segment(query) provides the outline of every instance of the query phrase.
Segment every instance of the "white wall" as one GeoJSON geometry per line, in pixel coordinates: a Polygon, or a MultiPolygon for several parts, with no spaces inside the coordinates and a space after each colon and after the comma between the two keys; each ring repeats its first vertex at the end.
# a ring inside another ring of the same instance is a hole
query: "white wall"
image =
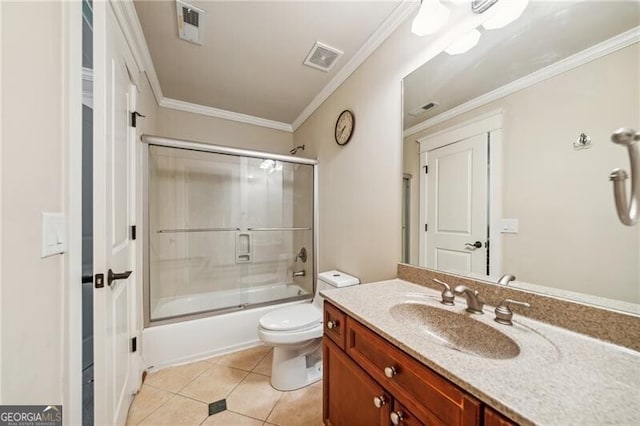
{"type": "Polygon", "coordinates": [[[2,116],[0,170],[1,225],[2,230],[0,284],[2,295],[0,306],[2,372],[0,381],[2,404],[61,404],[63,397],[63,359],[64,255],[40,259],[41,212],[65,212],[65,162],[66,142],[64,132],[65,115],[64,78],[63,4],[58,2],[26,3],[1,2],[2,116]],[[24,16],[29,16],[30,23],[38,31],[24,31],[24,16]]]}
{"type": "Polygon", "coordinates": [[[293,147],[293,133],[287,132],[208,116],[161,107],[158,111],[157,126],[157,135],[162,136],[246,149],[289,155],[289,150],[293,147]]]}
{"type": "MultiPolygon", "coordinates": [[[[640,127],[640,102],[637,98],[640,88],[640,51],[637,43],[425,130],[405,138],[404,147],[410,149],[418,138],[437,132],[496,109],[503,110],[503,217],[519,219],[519,234],[503,234],[503,271],[514,274],[518,280],[636,303],[640,302],[639,275],[640,241],[637,227],[625,227],[618,221],[613,201],[612,186],[606,177],[614,167],[628,168],[628,155],[625,149],[610,142],[610,133],[618,127],[640,127]],[[583,131],[593,139],[592,149],[576,151],[572,144],[583,131]]],[[[408,152],[404,167],[416,169],[418,158],[408,152]]]]}
{"type": "Polygon", "coordinates": [[[336,268],[357,276],[364,282],[395,277],[397,264],[401,257],[402,124],[401,82],[403,77],[443,49],[457,32],[477,26],[476,18],[465,9],[465,12],[452,13],[451,22],[457,23],[438,36],[419,38],[410,33],[411,17],[396,30],[294,133],[294,145],[306,144],[305,156],[319,158],[319,271],[336,268]],[[343,109],[349,109],[355,113],[356,123],[354,136],[346,146],[340,147],[335,143],[333,134],[336,119],[343,109]]]}

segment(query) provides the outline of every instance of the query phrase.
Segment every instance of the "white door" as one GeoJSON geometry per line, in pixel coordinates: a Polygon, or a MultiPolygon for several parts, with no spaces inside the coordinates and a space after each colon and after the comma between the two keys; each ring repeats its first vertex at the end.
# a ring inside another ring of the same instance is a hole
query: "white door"
{"type": "Polygon", "coordinates": [[[135,294],[135,277],[133,273],[135,260],[134,243],[130,237],[130,227],[134,217],[133,187],[133,155],[134,133],[129,126],[129,113],[135,98],[135,92],[130,79],[126,61],[126,45],[108,2],[94,2],[94,101],[94,270],[96,274],[103,274],[103,287],[94,279],[94,337],[95,423],[99,425],[123,425],[137,384],[134,374],[133,359],[130,349],[130,340],[135,334],[134,298],[135,294]],[[116,279],[109,282],[110,270],[116,279]]]}
{"type": "Polygon", "coordinates": [[[484,133],[449,145],[433,149],[425,153],[428,166],[426,204],[426,266],[437,269],[467,273],[487,274],[487,250],[486,245],[488,233],[488,134],[484,133]]]}

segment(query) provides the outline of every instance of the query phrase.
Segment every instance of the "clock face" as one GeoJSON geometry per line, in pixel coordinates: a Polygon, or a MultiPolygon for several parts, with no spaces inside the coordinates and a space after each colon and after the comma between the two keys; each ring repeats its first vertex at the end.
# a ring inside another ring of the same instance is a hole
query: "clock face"
{"type": "Polygon", "coordinates": [[[335,138],[336,142],[340,145],[345,145],[350,139],[353,134],[355,123],[355,119],[353,113],[348,110],[344,110],[339,116],[336,123],[335,130],[335,138]]]}

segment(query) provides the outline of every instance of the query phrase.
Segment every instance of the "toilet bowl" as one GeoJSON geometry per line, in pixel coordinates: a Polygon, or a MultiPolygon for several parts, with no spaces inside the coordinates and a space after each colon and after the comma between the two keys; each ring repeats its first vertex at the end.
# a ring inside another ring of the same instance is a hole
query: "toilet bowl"
{"type": "Polygon", "coordinates": [[[260,318],[258,325],[258,335],[261,341],[266,345],[274,347],[271,377],[271,383],[274,388],[283,391],[298,389],[316,382],[322,378],[322,359],[321,340],[323,333],[323,298],[318,294],[320,290],[343,287],[359,284],[359,279],[341,272],[333,270],[319,274],[316,286],[316,293],[312,303],[303,303],[271,311],[260,318]]]}

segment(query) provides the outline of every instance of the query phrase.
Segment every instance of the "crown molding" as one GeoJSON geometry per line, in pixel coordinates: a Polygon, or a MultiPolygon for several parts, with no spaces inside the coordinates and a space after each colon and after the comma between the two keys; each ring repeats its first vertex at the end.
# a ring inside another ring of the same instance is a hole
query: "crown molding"
{"type": "Polygon", "coordinates": [[[322,90],[321,90],[292,123],[293,131],[297,130],[320,106],[391,34],[409,15],[416,10],[420,3],[415,0],[402,0],[392,13],[369,38],[350,60],[343,66],[322,90]]]}
{"type": "Polygon", "coordinates": [[[314,98],[291,124],[276,121],[168,98],[163,95],[160,83],[132,0],[115,1],[110,2],[135,60],[137,66],[141,72],[145,72],[157,103],[161,107],[204,115],[289,132],[295,131],[375,50],[420,4],[415,0],[403,0],[356,53],[336,74],[322,90],[314,98]]]}
{"type": "Polygon", "coordinates": [[[403,137],[407,137],[477,108],[546,80],[600,58],[636,43],[640,42],[640,26],[625,32],[568,57],[476,98],[406,129],[403,133],[403,137]]]}
{"type": "Polygon", "coordinates": [[[291,124],[266,119],[244,114],[229,111],[191,103],[165,97],[158,105],[161,107],[198,114],[233,121],[289,132],[293,131],[291,124]]]}

